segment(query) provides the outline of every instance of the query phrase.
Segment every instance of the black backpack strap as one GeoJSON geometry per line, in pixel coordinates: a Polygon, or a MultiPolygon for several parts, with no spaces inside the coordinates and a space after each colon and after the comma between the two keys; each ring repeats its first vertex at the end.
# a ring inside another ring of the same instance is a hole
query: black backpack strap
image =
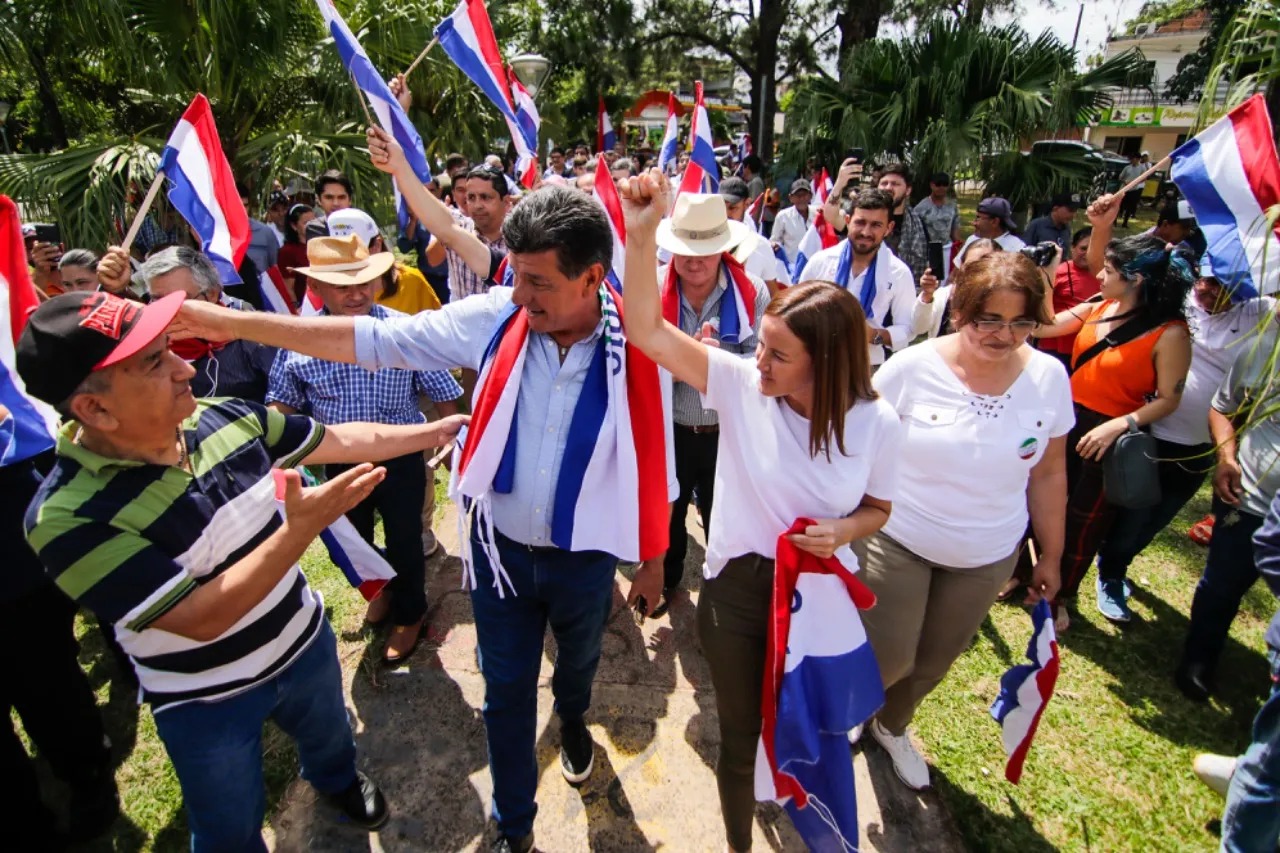
{"type": "Polygon", "coordinates": [[[1131,341],[1156,328],[1160,323],[1153,319],[1145,317],[1132,319],[1099,340],[1092,346],[1080,354],[1072,366],[1072,371],[1078,371],[1083,365],[1109,348],[1117,348],[1131,341]]]}

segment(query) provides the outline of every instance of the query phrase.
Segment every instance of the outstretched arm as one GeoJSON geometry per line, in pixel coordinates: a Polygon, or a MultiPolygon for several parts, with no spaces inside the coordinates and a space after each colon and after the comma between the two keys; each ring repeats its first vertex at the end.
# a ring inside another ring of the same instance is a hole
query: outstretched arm
{"type": "Polygon", "coordinates": [[[446,247],[453,250],[473,272],[482,277],[490,275],[490,250],[478,237],[459,226],[443,203],[429,192],[410,167],[399,144],[381,128],[372,127],[366,132],[371,159],[375,167],[395,177],[404,199],[419,222],[446,247]]]}
{"type": "Polygon", "coordinates": [[[666,177],[656,168],[644,174],[620,182],[619,187],[627,229],[624,326],[628,339],[658,364],[669,370],[675,379],[693,387],[701,393],[707,392],[708,360],[706,347],[663,320],[657,277],[657,259],[656,229],[668,207],[670,188],[666,177]]]}

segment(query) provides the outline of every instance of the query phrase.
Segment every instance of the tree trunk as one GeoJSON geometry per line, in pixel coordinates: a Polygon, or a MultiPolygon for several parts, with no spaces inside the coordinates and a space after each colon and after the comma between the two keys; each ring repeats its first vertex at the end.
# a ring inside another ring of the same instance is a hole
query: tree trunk
{"type": "Polygon", "coordinates": [[[42,107],[47,128],[59,149],[66,149],[69,145],[69,138],[65,122],[58,105],[56,94],[44,56],[33,50],[29,58],[37,88],[37,94],[42,107]]]}
{"type": "Polygon", "coordinates": [[[773,160],[773,124],[777,106],[776,89],[776,78],[778,58],[778,41],[790,7],[786,0],[763,0],[760,4],[755,47],[756,64],[754,74],[750,76],[752,88],[750,118],[751,125],[748,130],[752,135],[756,154],[767,164],[773,160]]]}
{"type": "Polygon", "coordinates": [[[879,22],[886,10],[886,0],[848,0],[837,16],[837,24],[840,34],[839,52],[838,54],[841,76],[848,53],[854,46],[877,37],[879,22]]]}
{"type": "Polygon", "coordinates": [[[967,0],[964,16],[964,23],[974,26],[981,26],[986,10],[987,0],[967,0]]]}

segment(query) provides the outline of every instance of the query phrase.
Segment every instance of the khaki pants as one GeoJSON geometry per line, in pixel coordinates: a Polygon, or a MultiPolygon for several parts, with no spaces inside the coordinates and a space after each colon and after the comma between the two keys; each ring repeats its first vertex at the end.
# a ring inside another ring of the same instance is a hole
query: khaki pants
{"type": "Polygon", "coordinates": [[[755,802],[754,789],[754,764],[762,725],[761,704],[775,561],[752,554],[731,559],[717,577],[704,583],[698,604],[697,627],[699,640],[709,664],[719,718],[721,739],[716,774],[727,840],[733,850],[744,851],[751,849],[755,802]]]}
{"type": "Polygon", "coordinates": [[[876,718],[894,736],[904,733],[921,701],[944,679],[952,664],[969,645],[1005,582],[1009,579],[1018,551],[996,562],[976,568],[958,569],[927,561],[880,532],[854,545],[862,567],[859,577],[877,594],[877,606],[861,613],[867,635],[878,660],[886,693],[886,702],[876,718]]]}

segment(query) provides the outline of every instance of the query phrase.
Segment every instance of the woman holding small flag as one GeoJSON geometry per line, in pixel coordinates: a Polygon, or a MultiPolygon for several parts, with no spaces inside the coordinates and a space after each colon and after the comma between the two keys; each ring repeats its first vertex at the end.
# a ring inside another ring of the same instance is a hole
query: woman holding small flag
{"type": "MultiPolygon", "coordinates": [[[[703,591],[698,610],[698,635],[711,667],[720,721],[721,744],[717,777],[728,843],[732,851],[750,850],[755,791],[754,769],[762,736],[762,699],[778,540],[801,518],[818,519],[783,540],[820,559],[835,558],[851,572],[858,566],[848,544],[878,530],[888,518],[896,471],[899,426],[893,412],[871,389],[866,322],[853,294],[822,282],[792,287],[769,304],[761,321],[754,363],[694,339],[672,323],[660,292],[653,262],[668,205],[669,184],[657,169],[623,184],[624,210],[627,218],[626,329],[631,342],[699,393],[719,415],[720,440],[703,591]]],[[[880,691],[871,665],[871,695],[880,691]]],[[[839,831],[857,833],[842,822],[839,831]]],[[[677,210],[689,205],[682,194],[677,210]]]]}
{"type": "Polygon", "coordinates": [[[863,619],[882,672],[887,700],[869,728],[874,739],[887,751],[902,782],[915,790],[929,786],[929,767],[914,747],[907,729],[919,704],[939,684],[972,639],[1014,567],[1029,519],[1041,542],[1030,601],[1052,596],[1057,590],[1066,497],[1065,440],[1073,422],[1069,381],[1060,362],[1024,344],[1040,321],[1047,319],[1044,278],[1031,260],[1017,253],[995,252],[974,261],[971,257],[954,276],[948,305],[954,333],[936,337],[896,355],[876,374],[875,387],[900,415],[904,428],[901,483],[895,510],[885,527],[865,542],[865,579],[879,602],[863,619]]]}

